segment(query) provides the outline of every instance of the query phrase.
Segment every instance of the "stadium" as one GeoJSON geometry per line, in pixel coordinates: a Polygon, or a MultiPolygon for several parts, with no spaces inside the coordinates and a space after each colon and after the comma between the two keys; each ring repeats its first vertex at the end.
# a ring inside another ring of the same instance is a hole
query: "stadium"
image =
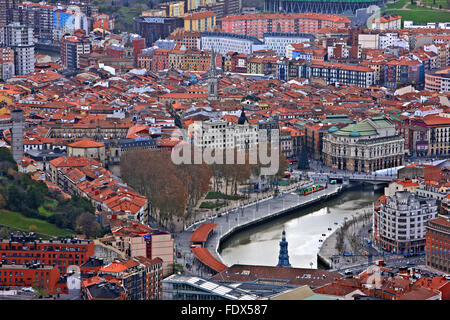
{"type": "Polygon", "coordinates": [[[366,8],[372,5],[376,5],[380,7],[384,7],[384,0],[264,0],[264,10],[271,12],[300,13],[311,12],[329,14],[354,14],[359,9],[366,8]]]}

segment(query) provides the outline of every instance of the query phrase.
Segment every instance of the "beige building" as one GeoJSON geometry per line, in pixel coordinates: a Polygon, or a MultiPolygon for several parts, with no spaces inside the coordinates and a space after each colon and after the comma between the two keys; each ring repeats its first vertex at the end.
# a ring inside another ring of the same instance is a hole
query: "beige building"
{"type": "Polygon", "coordinates": [[[369,49],[378,49],[379,41],[379,35],[377,34],[359,34],[358,39],[358,44],[362,50],[366,48],[369,49]]]}
{"type": "Polygon", "coordinates": [[[102,143],[87,139],[84,139],[67,145],[67,153],[69,157],[74,157],[81,156],[81,157],[97,159],[102,163],[106,162],[105,161],[106,157],[105,145],[102,143]]]}
{"type": "Polygon", "coordinates": [[[331,127],[323,139],[323,157],[326,165],[336,169],[364,172],[371,172],[382,169],[400,166],[404,164],[404,138],[398,135],[393,124],[388,119],[381,117],[375,117],[366,119],[358,123],[351,124],[341,129],[335,127],[331,127]]]}
{"type": "Polygon", "coordinates": [[[420,184],[416,181],[408,180],[398,180],[389,184],[388,187],[385,187],[384,192],[385,196],[394,196],[396,192],[401,191],[407,191],[411,193],[415,193],[417,188],[420,184]]]}
{"type": "Polygon", "coordinates": [[[401,29],[401,16],[394,14],[392,15],[386,15],[372,21],[372,29],[384,31],[387,30],[397,30],[401,29]]]}

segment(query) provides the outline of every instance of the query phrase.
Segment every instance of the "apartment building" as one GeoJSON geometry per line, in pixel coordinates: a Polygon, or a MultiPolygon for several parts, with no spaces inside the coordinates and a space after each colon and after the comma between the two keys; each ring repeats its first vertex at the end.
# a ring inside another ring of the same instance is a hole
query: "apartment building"
{"type": "Polygon", "coordinates": [[[436,218],[438,211],[438,207],[435,199],[426,198],[418,196],[407,191],[397,191],[394,196],[388,196],[381,203],[380,210],[374,210],[373,223],[374,236],[376,244],[386,250],[401,253],[421,252],[425,251],[426,233],[427,224],[429,220],[436,218]]]}

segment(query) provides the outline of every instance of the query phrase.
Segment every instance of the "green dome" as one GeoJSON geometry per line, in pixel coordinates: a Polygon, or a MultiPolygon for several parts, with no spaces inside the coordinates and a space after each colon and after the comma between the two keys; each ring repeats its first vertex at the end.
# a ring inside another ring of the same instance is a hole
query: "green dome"
{"type": "Polygon", "coordinates": [[[333,133],[339,130],[336,126],[331,126],[333,127],[329,128],[328,132],[331,133],[333,133]]]}

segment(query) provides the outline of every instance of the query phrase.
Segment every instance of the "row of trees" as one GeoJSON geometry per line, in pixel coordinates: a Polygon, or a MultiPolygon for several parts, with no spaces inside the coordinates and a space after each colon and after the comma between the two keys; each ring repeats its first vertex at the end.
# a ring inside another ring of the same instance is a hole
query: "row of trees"
{"type": "MultiPolygon", "coordinates": [[[[238,186],[248,181],[252,175],[258,177],[261,171],[262,166],[258,164],[249,164],[249,158],[248,151],[245,155],[245,164],[226,164],[225,153],[223,155],[222,164],[206,164],[203,159],[201,164],[181,164],[177,165],[172,162],[170,151],[134,150],[126,153],[121,158],[121,175],[124,181],[149,199],[153,211],[152,216],[158,216],[160,223],[166,224],[173,218],[186,219],[198,202],[211,188],[215,191],[219,191],[225,187],[224,191],[228,194],[238,194],[238,186]]],[[[285,157],[279,152],[279,165],[278,172],[269,179],[276,179],[282,176],[289,164],[285,157]]],[[[190,163],[195,163],[192,148],[191,151],[192,158],[190,163]]],[[[238,150],[234,150],[236,160],[238,150]]]]}

